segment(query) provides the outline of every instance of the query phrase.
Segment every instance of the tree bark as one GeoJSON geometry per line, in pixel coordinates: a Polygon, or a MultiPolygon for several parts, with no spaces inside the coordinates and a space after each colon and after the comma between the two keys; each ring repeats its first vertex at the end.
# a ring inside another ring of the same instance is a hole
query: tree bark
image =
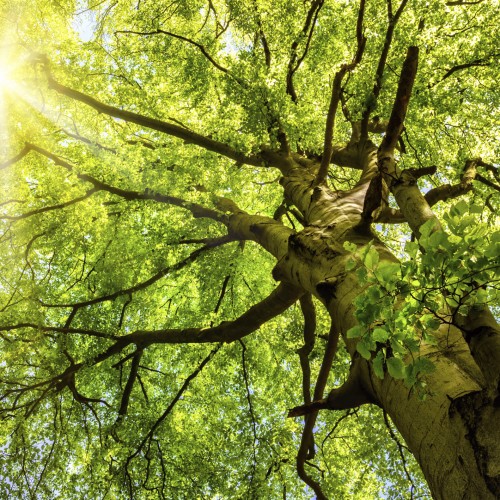
{"type": "MultiPolygon", "coordinates": [[[[343,334],[347,347],[358,366],[353,372],[358,379],[346,390],[334,390],[328,400],[328,408],[344,408],[371,401],[379,405],[389,414],[420,465],[434,497],[438,499],[494,499],[500,494],[500,410],[498,406],[498,378],[494,379],[495,386],[492,390],[491,377],[498,377],[498,366],[480,367],[471,353],[471,349],[462,332],[468,330],[477,332],[477,324],[463,325],[459,328],[443,324],[436,335],[437,345],[423,345],[420,355],[430,358],[437,370],[426,378],[429,392],[426,400],[387,374],[382,381],[376,376],[369,362],[357,357],[354,340],[345,338],[346,331],[356,325],[354,300],[367,288],[360,285],[354,272],[345,272],[347,253],[343,248],[343,241],[349,241],[361,247],[372,241],[379,253],[381,261],[393,262],[397,260],[362,221],[363,205],[372,175],[365,175],[355,188],[347,192],[331,192],[324,186],[314,186],[315,167],[308,164],[307,168],[290,159],[289,169],[282,169],[284,176],[282,183],[287,199],[298,207],[308,224],[301,232],[288,236],[288,248],[285,255],[281,246],[280,258],[274,272],[276,279],[290,282],[313,294],[324,303],[333,319],[333,327],[343,334]]],[[[376,161],[372,148],[370,154],[364,154],[364,174],[370,170],[368,163],[376,161]]],[[[489,315],[487,335],[491,345],[493,332],[498,334],[498,325],[493,326],[489,315]]],[[[496,359],[483,356],[486,364],[496,359]]],[[[479,323],[476,317],[470,320],[479,323]]]]}

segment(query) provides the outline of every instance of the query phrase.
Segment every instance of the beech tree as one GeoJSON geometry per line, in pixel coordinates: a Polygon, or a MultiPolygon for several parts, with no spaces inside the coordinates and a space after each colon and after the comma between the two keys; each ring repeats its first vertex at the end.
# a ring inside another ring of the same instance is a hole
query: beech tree
{"type": "Polygon", "coordinates": [[[500,330],[497,322],[500,242],[498,229],[500,130],[498,0],[455,1],[435,0],[157,0],[25,2],[2,2],[2,101],[0,335],[1,494],[3,498],[376,498],[492,499],[500,494],[500,423],[499,414],[500,330]]]}

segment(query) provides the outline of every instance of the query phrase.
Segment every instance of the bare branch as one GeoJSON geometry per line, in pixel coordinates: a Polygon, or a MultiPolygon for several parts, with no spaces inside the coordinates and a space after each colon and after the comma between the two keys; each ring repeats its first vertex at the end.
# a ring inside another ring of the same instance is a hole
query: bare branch
{"type": "MultiPolygon", "coordinates": [[[[297,351],[299,356],[302,373],[302,377],[303,399],[305,404],[311,403],[311,373],[309,360],[309,356],[313,349],[315,343],[316,321],[316,313],[311,293],[306,293],[300,299],[301,310],[304,318],[304,330],[303,328],[304,344],[297,351]]],[[[315,449],[314,437],[312,434],[309,449],[306,458],[314,457],[315,449]]]]}
{"type": "Polygon", "coordinates": [[[240,338],[239,342],[242,347],[242,369],[246,392],[246,397],[248,404],[251,422],[252,426],[253,440],[253,456],[252,471],[250,481],[251,484],[254,479],[256,470],[257,460],[257,454],[256,452],[258,440],[257,431],[257,421],[255,415],[251,398],[250,386],[247,368],[246,363],[246,358],[245,354],[247,349],[245,344],[240,338]]]}
{"type": "Polygon", "coordinates": [[[32,323],[20,323],[12,325],[6,325],[0,326],[0,331],[12,331],[25,328],[29,328],[41,331],[42,332],[49,332],[84,335],[112,340],[116,340],[119,338],[114,335],[101,332],[95,330],[91,330],[78,328],[72,328],[40,325],[32,323]]]}
{"type": "Polygon", "coordinates": [[[127,412],[130,398],[133,386],[138,374],[138,370],[140,362],[142,355],[142,350],[138,349],[134,354],[132,358],[132,362],[128,379],[124,390],[122,396],[120,407],[118,412],[119,418],[124,416],[127,412]]]}
{"type": "Polygon", "coordinates": [[[491,164],[485,163],[482,159],[478,159],[478,166],[482,166],[483,167],[488,171],[492,172],[492,173],[496,179],[500,181],[500,176],[499,169],[491,164]]]}
{"type": "Polygon", "coordinates": [[[408,446],[402,444],[394,432],[390,424],[388,415],[386,411],[383,411],[383,415],[385,424],[389,432],[391,438],[395,443],[398,448],[399,453],[405,474],[408,480],[412,486],[412,490],[415,489],[415,484],[414,484],[411,476],[408,471],[405,457],[403,449],[405,449],[409,452],[408,446]]]}
{"type": "Polygon", "coordinates": [[[500,187],[499,185],[494,183],[488,179],[482,176],[481,174],[477,173],[475,179],[487,186],[500,192],[500,187]]]}
{"type": "Polygon", "coordinates": [[[61,129],[61,133],[62,132],[66,135],[87,145],[96,147],[105,151],[107,151],[111,153],[116,154],[116,149],[112,148],[110,148],[99,143],[91,140],[77,133],[73,133],[66,130],[65,129],[61,129]]]}
{"type": "Polygon", "coordinates": [[[452,6],[471,5],[476,5],[481,3],[485,0],[481,0],[471,1],[470,2],[461,0],[457,0],[453,1],[450,1],[446,2],[446,5],[448,6],[452,6]]]}
{"type": "Polygon", "coordinates": [[[26,144],[25,146],[17,155],[12,158],[1,164],[0,165],[0,170],[2,170],[16,163],[26,156],[30,151],[30,149],[26,144]]]}
{"type": "Polygon", "coordinates": [[[300,299],[301,310],[304,318],[304,327],[303,331],[304,339],[304,344],[297,351],[300,361],[303,377],[303,398],[305,403],[309,403],[311,399],[310,389],[311,385],[309,356],[313,349],[315,342],[316,320],[316,313],[311,294],[309,293],[303,295],[300,299]]]}
{"type": "Polygon", "coordinates": [[[258,10],[258,6],[256,1],[254,0],[254,5],[256,13],[258,29],[258,34],[261,41],[264,53],[265,59],[266,68],[270,68],[271,64],[271,54],[267,40],[264,33],[263,28],[262,21],[258,10]]]}
{"type": "MultiPolygon", "coordinates": [[[[300,478],[313,489],[316,494],[318,499],[326,500],[326,497],[322,490],[321,486],[306,473],[304,465],[308,456],[308,452],[310,449],[313,437],[313,431],[318,413],[319,412],[315,411],[307,416],[304,427],[300,446],[297,455],[297,471],[300,478]]],[[[332,322],[322,363],[315,387],[314,396],[315,401],[319,400],[323,395],[336,351],[340,332],[336,332],[332,322]]]]}
{"type": "Polygon", "coordinates": [[[470,62],[456,65],[449,69],[441,79],[434,83],[428,85],[428,88],[432,88],[445,80],[451,76],[455,73],[459,71],[473,67],[483,67],[492,65],[492,60],[500,55],[499,53],[494,53],[482,58],[477,59],[470,62]]]}
{"type": "Polygon", "coordinates": [[[224,298],[226,292],[227,286],[231,277],[230,275],[227,275],[224,279],[216,306],[214,310],[214,314],[217,314],[224,298]]]}

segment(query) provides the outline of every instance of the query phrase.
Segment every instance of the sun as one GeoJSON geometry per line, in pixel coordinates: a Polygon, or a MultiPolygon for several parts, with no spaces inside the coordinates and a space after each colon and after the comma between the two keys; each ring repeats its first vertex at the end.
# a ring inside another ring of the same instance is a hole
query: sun
{"type": "Polygon", "coordinates": [[[0,88],[5,89],[3,88],[7,88],[11,85],[10,76],[10,68],[8,67],[0,67],[0,88]]]}
{"type": "Polygon", "coordinates": [[[8,150],[9,139],[8,134],[8,110],[7,97],[15,87],[13,80],[12,81],[14,67],[12,54],[5,50],[4,45],[0,49],[0,161],[5,158],[8,150]]]}
{"type": "Polygon", "coordinates": [[[12,54],[6,54],[3,50],[0,53],[0,89],[4,90],[13,87],[12,75],[18,64],[12,62],[12,54]]]}

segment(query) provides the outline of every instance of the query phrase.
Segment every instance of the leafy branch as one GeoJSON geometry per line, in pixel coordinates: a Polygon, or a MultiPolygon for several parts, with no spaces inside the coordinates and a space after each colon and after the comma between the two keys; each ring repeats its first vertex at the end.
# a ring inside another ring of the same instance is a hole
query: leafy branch
{"type": "Polygon", "coordinates": [[[365,8],[365,0],[360,0],[360,5],[358,15],[356,30],[357,47],[356,52],[351,63],[343,64],[339,70],[335,74],[327,117],[325,127],[324,144],[322,158],[315,182],[316,185],[322,184],[325,180],[327,175],[333,151],[333,133],[336,114],[341,97],[342,81],[347,73],[353,71],[361,61],[366,43],[366,38],[363,34],[363,24],[365,8]]]}
{"type": "Polygon", "coordinates": [[[188,144],[194,144],[209,151],[214,152],[243,164],[258,166],[263,165],[263,159],[258,155],[249,156],[235,149],[228,145],[192,131],[178,125],[173,124],[137,113],[124,110],[101,102],[89,95],[64,85],[55,80],[49,68],[49,62],[46,56],[38,55],[35,60],[42,64],[47,78],[49,88],[72,99],[83,103],[104,114],[175,137],[183,140],[188,144]]]}
{"type": "Polygon", "coordinates": [[[318,15],[324,3],[324,0],[313,0],[307,13],[303,28],[301,32],[291,45],[291,52],[286,79],[286,93],[291,96],[293,102],[297,102],[298,98],[295,89],[293,81],[294,74],[300,67],[308,52],[318,15]],[[305,47],[300,57],[298,54],[298,48],[301,42],[305,37],[306,39],[305,47]]]}
{"type": "Polygon", "coordinates": [[[187,37],[170,32],[159,28],[153,31],[145,32],[141,32],[130,30],[121,30],[115,31],[115,35],[120,34],[131,34],[143,36],[152,36],[162,34],[185,42],[197,48],[203,55],[215,68],[231,77],[241,85],[245,87],[248,85],[244,81],[234,75],[226,68],[218,63],[210,54],[205,47],[205,46],[187,37]]]}

